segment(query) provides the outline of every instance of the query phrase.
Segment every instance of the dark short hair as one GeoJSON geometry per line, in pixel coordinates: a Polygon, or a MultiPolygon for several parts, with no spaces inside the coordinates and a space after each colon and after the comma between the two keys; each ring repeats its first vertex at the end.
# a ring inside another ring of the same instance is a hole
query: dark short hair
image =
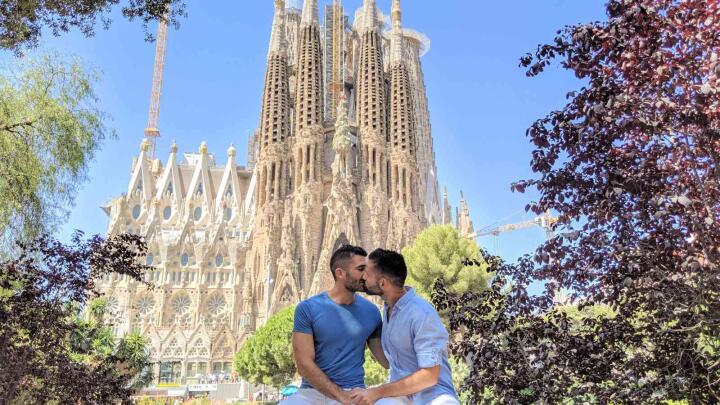
{"type": "Polygon", "coordinates": [[[368,257],[368,259],[373,261],[382,275],[390,280],[396,287],[403,287],[407,276],[407,267],[403,256],[399,253],[394,251],[382,249],[375,249],[368,257]]]}
{"type": "Polygon", "coordinates": [[[367,253],[362,247],[345,244],[346,245],[341,245],[338,249],[334,251],[331,257],[330,264],[330,269],[333,276],[335,279],[335,270],[339,267],[344,267],[348,259],[352,258],[352,256],[356,255],[366,257],[367,253]]]}

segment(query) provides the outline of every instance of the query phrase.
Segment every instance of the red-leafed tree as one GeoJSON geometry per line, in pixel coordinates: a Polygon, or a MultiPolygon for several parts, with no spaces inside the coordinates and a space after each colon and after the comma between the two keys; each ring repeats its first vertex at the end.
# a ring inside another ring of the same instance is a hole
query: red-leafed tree
{"type": "Polygon", "coordinates": [[[479,404],[489,392],[501,403],[556,403],[568,398],[597,403],[658,403],[667,399],[686,399],[693,403],[716,403],[720,398],[720,113],[720,3],[716,0],[609,0],[606,21],[570,26],[559,31],[554,43],[540,46],[520,62],[533,77],[556,61],[583,81],[583,87],[569,94],[567,106],[535,122],[527,133],[536,148],[531,159],[536,178],[513,184],[514,190],[537,189],[541,197],[527,208],[538,214],[551,209],[559,215],[555,237],[513,265],[488,256],[489,270],[497,274],[489,291],[457,297],[439,286],[433,298],[438,306],[449,309],[451,328],[459,337],[450,349],[457,355],[464,356],[474,368],[465,385],[479,404]],[[581,309],[600,304],[613,310],[604,316],[573,317],[553,299],[561,289],[567,291],[581,309]],[[544,293],[530,297],[526,288],[533,282],[545,283],[544,293]]]}
{"type": "MultiPolygon", "coordinates": [[[[141,283],[148,267],[143,264],[146,246],[139,236],[124,234],[106,240],[96,236],[86,241],[78,233],[70,244],[66,245],[45,237],[21,245],[16,259],[0,263],[0,397],[3,404],[90,403],[94,404],[129,403],[132,392],[149,382],[149,363],[145,338],[134,333],[116,340],[109,326],[95,319],[84,319],[82,312],[96,296],[94,280],[113,273],[127,277],[141,283]]],[[[101,305],[89,305],[92,315],[102,315],[101,305]]]]}

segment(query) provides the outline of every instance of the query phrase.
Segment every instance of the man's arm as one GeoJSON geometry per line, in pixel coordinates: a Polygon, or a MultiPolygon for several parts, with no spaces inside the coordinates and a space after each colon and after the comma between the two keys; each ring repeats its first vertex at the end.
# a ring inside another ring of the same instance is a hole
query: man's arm
{"type": "Polygon", "coordinates": [[[382,348],[381,339],[379,338],[370,338],[367,343],[368,347],[373,355],[373,356],[382,367],[389,370],[389,363],[386,357],[382,348]]]}
{"type": "Polygon", "coordinates": [[[440,365],[432,367],[421,369],[406,377],[395,382],[381,385],[377,387],[365,390],[361,389],[354,389],[351,393],[352,400],[355,404],[362,405],[371,405],[382,398],[397,397],[411,395],[431,387],[438,383],[440,371],[440,365]]]}
{"type": "Polygon", "coordinates": [[[313,336],[305,333],[294,332],[292,340],[295,360],[298,371],[312,386],[323,394],[344,404],[351,404],[349,394],[333,383],[315,363],[315,352],[313,336]]]}
{"type": "Polygon", "coordinates": [[[449,336],[437,313],[432,313],[426,313],[424,317],[413,323],[412,327],[414,331],[413,348],[415,352],[419,369],[405,378],[392,383],[386,384],[367,390],[353,390],[351,397],[359,405],[372,404],[381,398],[410,395],[420,392],[435,385],[439,381],[442,353],[446,350],[449,336]]]}

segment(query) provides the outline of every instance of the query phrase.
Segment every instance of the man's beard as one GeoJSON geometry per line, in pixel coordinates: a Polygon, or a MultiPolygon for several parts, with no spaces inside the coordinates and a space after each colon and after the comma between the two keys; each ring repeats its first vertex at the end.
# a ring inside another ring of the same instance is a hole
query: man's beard
{"type": "Polygon", "coordinates": [[[363,292],[364,292],[368,295],[376,296],[380,296],[382,295],[382,291],[378,285],[372,286],[368,286],[364,281],[363,284],[363,288],[364,288],[363,292]]]}
{"type": "Polygon", "coordinates": [[[365,285],[361,280],[353,281],[355,280],[351,280],[346,283],[346,289],[353,292],[367,292],[365,286],[365,285]]]}

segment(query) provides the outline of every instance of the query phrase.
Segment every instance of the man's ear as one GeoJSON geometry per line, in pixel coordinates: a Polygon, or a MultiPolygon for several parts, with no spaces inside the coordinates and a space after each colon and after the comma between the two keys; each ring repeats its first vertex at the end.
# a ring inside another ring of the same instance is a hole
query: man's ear
{"type": "Polygon", "coordinates": [[[341,275],[343,279],[344,278],[346,277],[345,271],[343,268],[339,267],[335,270],[336,279],[337,277],[338,279],[341,275]]]}

